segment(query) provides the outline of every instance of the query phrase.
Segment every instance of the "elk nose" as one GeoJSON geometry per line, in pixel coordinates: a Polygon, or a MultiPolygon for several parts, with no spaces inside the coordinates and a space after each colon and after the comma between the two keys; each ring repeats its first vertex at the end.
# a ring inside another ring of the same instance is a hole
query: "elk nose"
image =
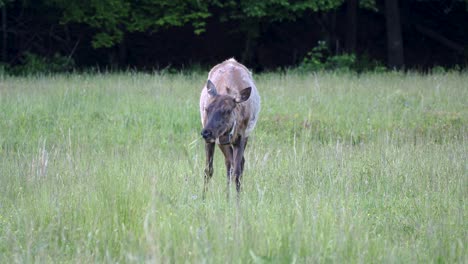
{"type": "Polygon", "coordinates": [[[202,129],[201,134],[201,135],[204,139],[208,139],[211,138],[212,134],[212,132],[211,131],[206,129],[202,129]]]}

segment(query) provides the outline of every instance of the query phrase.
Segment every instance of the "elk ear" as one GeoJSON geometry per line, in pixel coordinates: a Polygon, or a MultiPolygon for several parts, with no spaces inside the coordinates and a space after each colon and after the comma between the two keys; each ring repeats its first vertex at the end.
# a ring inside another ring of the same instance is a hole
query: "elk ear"
{"type": "Polygon", "coordinates": [[[208,94],[213,97],[217,95],[217,91],[215,85],[210,81],[212,80],[208,80],[207,83],[206,87],[207,87],[208,94]]]}
{"type": "Polygon", "coordinates": [[[249,99],[249,96],[250,98],[252,88],[250,87],[246,87],[248,88],[244,88],[241,92],[240,90],[240,95],[236,100],[237,103],[241,103],[249,99]]]}

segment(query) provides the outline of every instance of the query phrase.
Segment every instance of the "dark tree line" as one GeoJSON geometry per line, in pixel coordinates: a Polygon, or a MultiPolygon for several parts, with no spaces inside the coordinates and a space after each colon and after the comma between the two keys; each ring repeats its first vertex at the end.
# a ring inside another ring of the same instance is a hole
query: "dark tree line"
{"type": "Polygon", "coordinates": [[[91,67],[134,67],[142,69],[189,66],[193,64],[208,65],[233,56],[258,70],[296,66],[319,41],[326,41],[330,55],[347,53],[356,54],[361,62],[379,61],[391,68],[412,68],[423,69],[437,65],[448,67],[458,65],[464,67],[468,60],[468,0],[298,0],[294,1],[278,0],[209,0],[205,1],[193,0],[0,0],[1,14],[1,58],[3,65],[11,67],[37,61],[44,63],[61,62],[57,65],[72,65],[80,68],[91,67]]]}

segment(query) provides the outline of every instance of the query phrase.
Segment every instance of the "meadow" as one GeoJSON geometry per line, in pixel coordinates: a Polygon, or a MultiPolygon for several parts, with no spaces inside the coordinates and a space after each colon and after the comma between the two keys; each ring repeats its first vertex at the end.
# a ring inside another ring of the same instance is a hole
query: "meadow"
{"type": "Polygon", "coordinates": [[[205,158],[198,107],[199,95],[207,73],[126,73],[45,75],[24,77],[0,76],[0,263],[338,263],[468,263],[468,217],[466,208],[468,191],[468,74],[456,72],[427,74],[390,72],[384,73],[267,73],[254,75],[262,100],[260,117],[246,150],[246,164],[240,201],[226,199],[225,161],[217,148],[215,155],[214,174],[205,200],[201,199],[205,158]]]}

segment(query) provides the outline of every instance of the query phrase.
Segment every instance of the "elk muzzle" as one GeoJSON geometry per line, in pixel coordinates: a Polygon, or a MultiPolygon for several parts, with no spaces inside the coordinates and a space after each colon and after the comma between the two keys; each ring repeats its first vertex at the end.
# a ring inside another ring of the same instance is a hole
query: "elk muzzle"
{"type": "Polygon", "coordinates": [[[201,135],[203,138],[203,139],[207,140],[214,139],[213,136],[213,134],[211,130],[207,129],[204,128],[203,130],[202,128],[201,135]]]}

